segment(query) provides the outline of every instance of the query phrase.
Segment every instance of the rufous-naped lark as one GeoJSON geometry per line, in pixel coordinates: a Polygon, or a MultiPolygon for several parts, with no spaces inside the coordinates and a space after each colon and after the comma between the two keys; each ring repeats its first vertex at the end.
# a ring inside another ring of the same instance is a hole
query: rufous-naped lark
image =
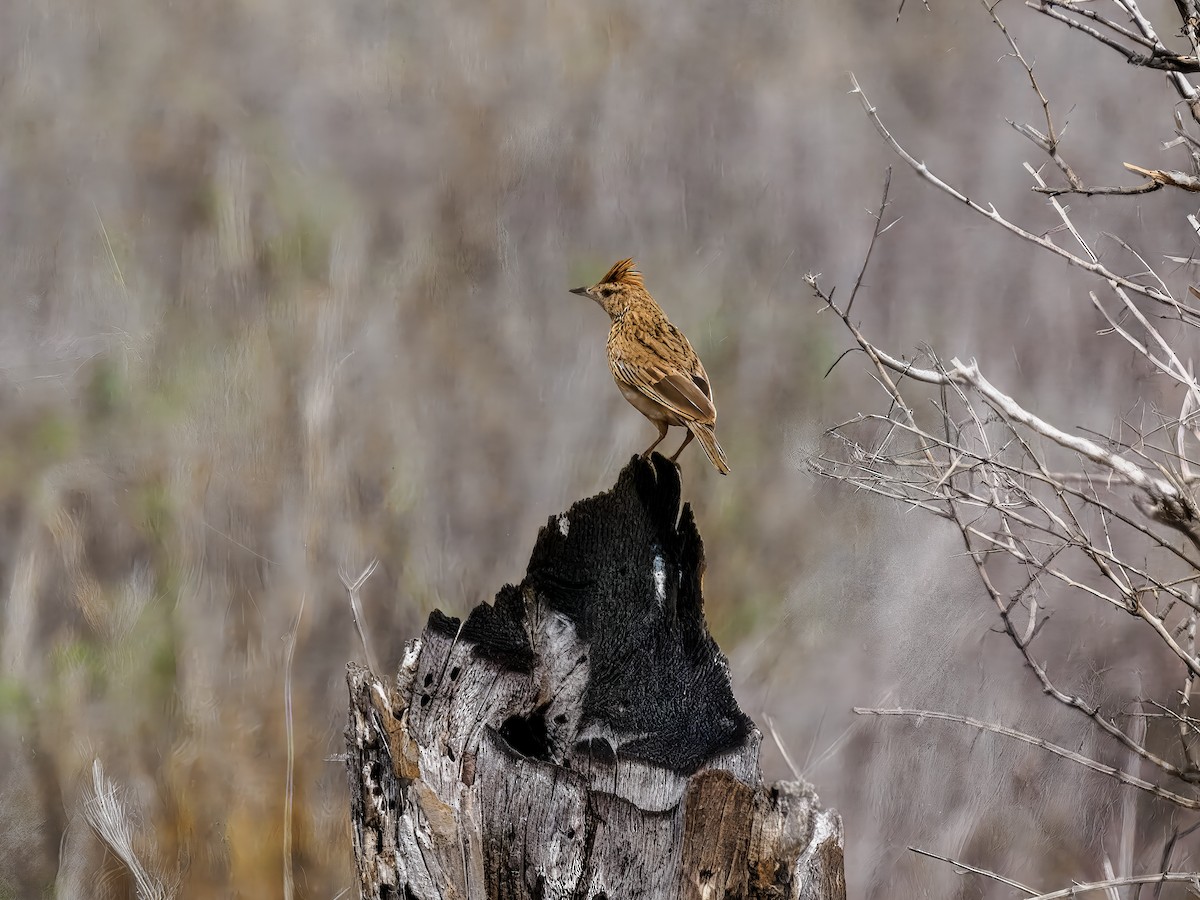
{"type": "Polygon", "coordinates": [[[684,426],[688,433],[671,460],[675,461],[694,436],[698,439],[711,463],[722,475],[729,472],[726,457],[715,437],[716,410],[710,383],[701,361],[682,332],[673,326],[646,288],[642,277],[631,258],[618,261],[594,286],[571,289],[573,293],[588,297],[599,304],[609,316],[612,322],[606,346],[609,365],[617,385],[626,400],[658,427],[659,437],[641,454],[646,457],[667,436],[669,426],[684,426]]]}

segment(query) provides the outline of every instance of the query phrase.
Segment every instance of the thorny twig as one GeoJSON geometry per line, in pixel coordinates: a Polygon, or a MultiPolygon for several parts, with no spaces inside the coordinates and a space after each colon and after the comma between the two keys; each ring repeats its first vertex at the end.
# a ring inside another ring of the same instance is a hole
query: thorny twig
{"type": "MultiPolygon", "coordinates": [[[[809,466],[818,473],[954,522],[1006,634],[1043,691],[1083,717],[1130,752],[1124,769],[1035,736],[968,717],[920,710],[855,709],[859,714],[906,715],[960,722],[1041,748],[1188,810],[1200,810],[1200,799],[1135,775],[1140,760],[1186,786],[1200,782],[1200,722],[1189,714],[1191,692],[1200,664],[1195,640],[1200,566],[1200,508],[1193,493],[1198,478],[1187,456],[1186,439],[1200,440],[1200,384],[1172,337],[1138,306],[1149,301],[1166,309],[1158,319],[1200,325],[1200,309],[1179,302],[1165,279],[1126,240],[1106,235],[1141,266],[1137,275],[1122,275],[1102,261],[1056,197],[1062,194],[1141,194],[1166,186],[1200,188],[1200,176],[1126,165],[1148,179],[1136,187],[1087,188],[1061,153],[1061,132],[1052,118],[1050,100],[993,3],[981,1],[1037,95],[1045,131],[1026,124],[1009,123],[1047,155],[1069,186],[1053,189],[1043,181],[1039,169],[1025,165],[1061,224],[1055,231],[1070,235],[1070,248],[1007,219],[992,204],[977,203],[915,158],[885,125],[855,77],[851,89],[883,140],[919,177],[1003,229],[1101,279],[1107,288],[1089,297],[1114,334],[1185,395],[1178,419],[1163,417],[1157,429],[1135,428],[1136,439],[1124,442],[1062,430],[994,385],[975,362],[951,358],[948,365],[929,353],[929,364],[896,357],[869,340],[860,325],[809,275],[806,280],[825,307],[837,315],[873,368],[890,407],[884,415],[861,414],[827,432],[839,447],[815,455],[809,466]],[[1138,702],[1139,713],[1123,725],[1072,691],[1060,690],[1033,648],[1049,617],[1048,585],[1121,609],[1150,630],[1183,666],[1184,683],[1175,711],[1151,699],[1138,702]],[[1177,721],[1182,761],[1147,745],[1145,703],[1158,707],[1177,721]],[[939,424],[931,428],[913,395],[922,385],[936,389],[930,403],[939,424]],[[994,565],[1001,556],[1020,564],[1018,584],[1005,585],[1013,570],[994,565]],[[1064,467],[1056,457],[1071,454],[1083,464],[1064,467]],[[1173,435],[1174,447],[1152,441],[1156,434],[1173,435]]],[[[1200,96],[1185,74],[1200,70],[1200,62],[1168,51],[1135,0],[1112,0],[1128,16],[1128,25],[1072,0],[1028,0],[1026,5],[1120,52],[1135,65],[1161,69],[1197,119],[1200,96]]],[[[1169,854],[1163,860],[1162,873],[1119,878],[1107,860],[1106,879],[1036,896],[1049,899],[1122,886],[1188,881],[1200,889],[1196,874],[1167,871],[1169,854]]],[[[1175,0],[1185,24],[1183,33],[1200,48],[1200,2],[1175,0]]],[[[886,229],[887,184],[852,299],[862,285],[873,247],[886,229]]],[[[1192,138],[1175,112],[1176,139],[1168,147],[1184,144],[1200,173],[1200,140],[1192,138]]],[[[1127,871],[1133,858],[1130,806],[1118,861],[1127,871]]],[[[1020,884],[974,867],[966,868],[1035,894],[1020,884]]],[[[1200,236],[1200,217],[1187,217],[1200,236]]]]}
{"type": "Polygon", "coordinates": [[[1125,784],[1139,789],[1188,810],[1200,810],[1200,800],[1171,791],[1124,771],[1030,734],[995,723],[989,723],[967,716],[927,710],[909,709],[885,709],[854,707],[853,712],[859,715],[871,715],[883,717],[905,717],[955,722],[983,731],[999,734],[1040,748],[1125,784]]]}

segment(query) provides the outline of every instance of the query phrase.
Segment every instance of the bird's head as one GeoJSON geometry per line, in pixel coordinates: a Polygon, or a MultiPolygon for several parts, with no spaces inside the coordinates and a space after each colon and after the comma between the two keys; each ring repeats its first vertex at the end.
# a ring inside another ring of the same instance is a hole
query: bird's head
{"type": "Polygon", "coordinates": [[[605,275],[593,286],[572,289],[571,293],[587,297],[595,301],[614,319],[626,312],[634,298],[647,295],[641,273],[636,270],[633,260],[628,258],[615,263],[605,275]]]}

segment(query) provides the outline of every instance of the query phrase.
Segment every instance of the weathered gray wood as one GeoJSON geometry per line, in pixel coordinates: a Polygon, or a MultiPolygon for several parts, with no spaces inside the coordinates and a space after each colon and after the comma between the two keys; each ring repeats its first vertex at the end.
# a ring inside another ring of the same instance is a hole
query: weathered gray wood
{"type": "Polygon", "coordinates": [[[835,811],[823,809],[811,787],[798,783],[762,784],[757,761],[761,735],[734,702],[724,658],[704,627],[700,582],[704,566],[701,542],[688,505],[681,508],[678,469],[656,453],[649,461],[634,458],[611,491],[577,503],[541,530],[522,584],[503,588],[492,605],[479,605],[463,623],[434,612],[421,638],[410,643],[394,684],[385,683],[365,668],[350,665],[349,773],[354,847],[363,897],[423,900],[671,900],[675,898],[845,898],[841,822],[835,811]]]}

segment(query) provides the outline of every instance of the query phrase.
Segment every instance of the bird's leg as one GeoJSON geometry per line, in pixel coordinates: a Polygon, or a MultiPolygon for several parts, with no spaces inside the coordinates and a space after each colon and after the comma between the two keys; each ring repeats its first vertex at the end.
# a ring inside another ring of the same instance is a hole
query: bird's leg
{"type": "Polygon", "coordinates": [[[669,458],[671,462],[675,462],[683,450],[692,440],[694,436],[691,430],[687,428],[686,436],[684,440],[673,456],[669,458]]]}
{"type": "Polygon", "coordinates": [[[659,437],[640,455],[644,458],[648,458],[650,454],[665,438],[668,432],[668,426],[663,422],[659,421],[655,423],[659,429],[659,437]]]}

